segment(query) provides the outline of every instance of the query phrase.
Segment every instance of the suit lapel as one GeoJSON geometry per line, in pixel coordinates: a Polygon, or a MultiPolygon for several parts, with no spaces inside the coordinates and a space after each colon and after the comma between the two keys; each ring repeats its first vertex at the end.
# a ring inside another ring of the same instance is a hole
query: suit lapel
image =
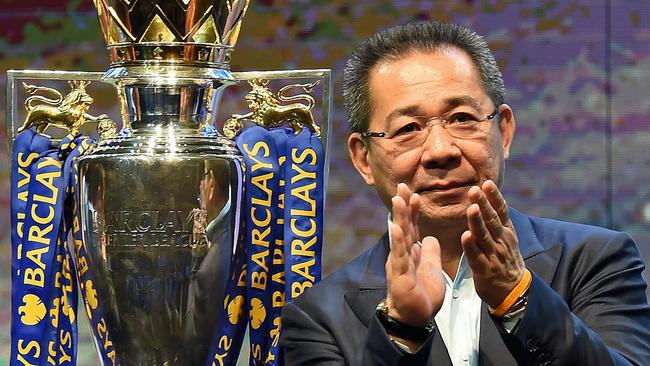
{"type": "MultiPolygon", "coordinates": [[[[513,209],[510,209],[510,216],[517,233],[521,253],[527,268],[533,272],[550,286],[562,252],[562,243],[546,243],[549,248],[545,250],[527,216],[513,209]]],[[[479,348],[479,362],[480,366],[495,365],[518,365],[514,357],[523,352],[520,345],[515,342],[504,341],[499,329],[500,325],[496,324],[489,314],[487,305],[483,302],[481,312],[479,348]]]]}
{"type": "Polygon", "coordinates": [[[510,350],[504,341],[501,334],[489,313],[487,304],[481,303],[480,325],[479,346],[479,365],[484,366],[499,366],[518,365],[510,350]]]}
{"type": "Polygon", "coordinates": [[[345,300],[355,314],[367,328],[375,312],[376,306],[386,295],[385,263],[389,252],[389,247],[388,234],[385,234],[372,249],[368,256],[366,267],[359,284],[359,288],[345,293],[345,300]]]}
{"type": "Polygon", "coordinates": [[[556,271],[562,252],[562,243],[558,242],[554,242],[542,243],[538,237],[532,224],[529,217],[513,209],[510,209],[510,216],[516,230],[521,253],[527,268],[543,279],[546,284],[550,286],[556,271]]]}

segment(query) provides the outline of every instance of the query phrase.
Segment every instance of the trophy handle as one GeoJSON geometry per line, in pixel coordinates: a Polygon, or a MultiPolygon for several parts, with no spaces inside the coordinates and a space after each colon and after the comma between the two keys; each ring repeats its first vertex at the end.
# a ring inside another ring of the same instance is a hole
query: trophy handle
{"type": "Polygon", "coordinates": [[[256,113],[255,101],[253,97],[257,91],[261,91],[262,98],[268,98],[267,90],[279,102],[292,102],[300,100],[305,103],[292,103],[293,108],[287,108],[286,112],[298,116],[298,123],[285,121],[298,132],[302,128],[311,128],[320,139],[325,153],[325,180],[329,175],[329,144],[331,132],[332,100],[333,102],[331,69],[303,69],[300,70],[260,71],[232,72],[234,79],[239,82],[247,82],[252,90],[247,94],[246,99],[251,107],[251,112],[241,115],[232,115],[224,124],[224,135],[233,139],[241,128],[241,120],[248,119],[259,125],[269,128],[274,126],[275,120],[256,113]],[[322,87],[322,98],[320,102],[321,112],[319,116],[312,116],[311,111],[316,101],[309,93],[316,87],[322,87]],[[270,91],[266,85],[272,80],[290,81],[290,84],[283,87],[276,93],[270,91]],[[302,88],[304,94],[288,96],[284,92],[298,90],[302,88]],[[300,79],[300,83],[292,83],[291,81],[300,79]],[[304,80],[312,81],[304,84],[304,80]]]}
{"type": "MultiPolygon", "coordinates": [[[[279,101],[295,101],[301,99],[307,103],[295,103],[310,111],[304,114],[306,119],[301,119],[301,126],[289,123],[296,131],[303,127],[310,127],[320,138],[325,155],[325,186],[327,186],[327,180],[329,176],[330,156],[329,152],[331,132],[332,106],[332,69],[304,69],[300,70],[256,71],[233,72],[232,75],[237,82],[247,82],[253,90],[257,86],[265,87],[269,80],[282,80],[286,81],[297,80],[312,80],[312,83],[302,84],[290,83],[279,90],[275,95],[279,101]],[[308,116],[312,117],[311,110],[316,100],[309,94],[314,87],[322,87],[322,98],[320,102],[321,110],[321,115],[314,118],[310,121],[308,116]],[[304,90],[305,94],[287,96],[283,93],[289,89],[295,89],[296,87],[304,90]]],[[[224,125],[224,134],[228,137],[229,132],[225,130],[231,128],[241,128],[241,119],[251,119],[257,124],[267,127],[273,127],[273,121],[266,120],[256,121],[254,110],[244,115],[234,115],[228,119],[224,125]]]]}
{"type": "MultiPolygon", "coordinates": [[[[12,156],[14,139],[17,133],[27,128],[36,127],[37,132],[42,133],[48,126],[53,125],[67,130],[75,134],[84,122],[95,122],[99,125],[97,129],[101,138],[110,138],[115,132],[115,124],[104,114],[94,116],[86,112],[94,100],[85,92],[85,87],[92,82],[107,83],[102,77],[103,73],[97,72],[63,71],[43,70],[7,70],[7,97],[6,120],[9,156],[12,156]],[[28,84],[27,82],[41,81],[67,81],[72,90],[65,95],[53,88],[37,85],[28,84]],[[19,121],[18,107],[23,103],[28,113],[23,121],[19,121]],[[22,103],[18,102],[18,92],[19,88],[24,88],[29,97],[22,103]],[[49,98],[44,95],[55,96],[55,98],[49,98]]],[[[53,139],[53,143],[58,143],[58,139],[53,139]]]]}

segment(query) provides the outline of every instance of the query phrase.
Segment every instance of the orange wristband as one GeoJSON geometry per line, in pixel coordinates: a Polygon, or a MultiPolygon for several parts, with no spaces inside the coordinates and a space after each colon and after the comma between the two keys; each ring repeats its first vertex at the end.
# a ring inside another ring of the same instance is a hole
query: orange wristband
{"type": "Polygon", "coordinates": [[[495,317],[500,318],[504,316],[523,294],[527,291],[530,284],[532,280],[532,276],[531,272],[527,269],[525,269],[524,275],[515,287],[511,291],[505,299],[494,310],[490,310],[490,314],[495,317]]]}

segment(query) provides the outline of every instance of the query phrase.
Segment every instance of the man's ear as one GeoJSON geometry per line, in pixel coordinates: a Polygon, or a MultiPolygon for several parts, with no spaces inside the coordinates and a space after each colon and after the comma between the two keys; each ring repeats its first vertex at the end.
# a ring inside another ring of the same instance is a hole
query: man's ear
{"type": "Polygon", "coordinates": [[[368,185],[374,185],[374,180],[369,162],[369,147],[363,139],[360,133],[356,132],[350,135],[348,139],[348,149],[351,160],[354,166],[359,173],[368,185]]]}
{"type": "Polygon", "coordinates": [[[221,187],[217,187],[217,182],[216,178],[212,169],[210,169],[206,177],[206,182],[208,185],[208,193],[207,197],[209,202],[212,202],[217,194],[217,190],[221,187]]]}
{"type": "Polygon", "coordinates": [[[499,127],[501,135],[501,140],[503,151],[504,160],[509,157],[509,151],[513,141],[515,132],[516,124],[514,113],[510,106],[506,104],[502,104],[499,108],[500,114],[499,127]]]}

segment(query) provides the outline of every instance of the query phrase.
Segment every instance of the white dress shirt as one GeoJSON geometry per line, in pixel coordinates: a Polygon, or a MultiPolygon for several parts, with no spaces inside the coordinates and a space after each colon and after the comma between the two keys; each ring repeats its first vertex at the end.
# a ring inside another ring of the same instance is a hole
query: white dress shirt
{"type": "Polygon", "coordinates": [[[444,272],[445,284],[445,296],[443,304],[440,310],[434,317],[438,330],[445,344],[452,362],[454,366],[478,366],[478,358],[480,327],[480,318],[482,301],[475,290],[471,269],[463,253],[454,281],[444,272]]]}

